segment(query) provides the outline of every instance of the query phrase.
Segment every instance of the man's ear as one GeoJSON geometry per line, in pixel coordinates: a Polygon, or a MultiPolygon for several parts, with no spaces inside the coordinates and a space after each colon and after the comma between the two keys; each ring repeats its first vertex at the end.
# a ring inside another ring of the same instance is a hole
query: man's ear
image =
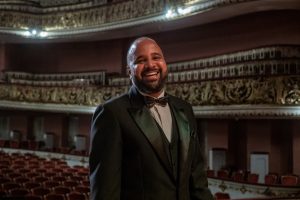
{"type": "Polygon", "coordinates": [[[131,72],[132,74],[131,69],[127,64],[126,70],[127,68],[127,73],[129,76],[131,80],[132,77],[131,72]]]}

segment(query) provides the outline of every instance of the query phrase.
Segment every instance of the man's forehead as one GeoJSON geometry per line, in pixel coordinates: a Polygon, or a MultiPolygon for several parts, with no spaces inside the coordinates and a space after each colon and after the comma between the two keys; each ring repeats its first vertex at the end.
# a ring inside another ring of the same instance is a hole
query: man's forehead
{"type": "Polygon", "coordinates": [[[155,47],[152,49],[155,49],[155,52],[160,54],[163,55],[161,48],[158,45],[153,39],[147,37],[143,37],[135,40],[131,45],[128,51],[127,56],[127,64],[129,64],[130,65],[133,60],[137,58],[137,51],[141,51],[138,49],[151,47],[150,46],[155,47]]]}
{"type": "Polygon", "coordinates": [[[131,53],[134,54],[139,53],[144,50],[152,49],[153,51],[153,49],[157,52],[162,53],[161,48],[158,46],[156,42],[150,39],[145,39],[140,41],[139,41],[134,44],[133,44],[131,53]]]}

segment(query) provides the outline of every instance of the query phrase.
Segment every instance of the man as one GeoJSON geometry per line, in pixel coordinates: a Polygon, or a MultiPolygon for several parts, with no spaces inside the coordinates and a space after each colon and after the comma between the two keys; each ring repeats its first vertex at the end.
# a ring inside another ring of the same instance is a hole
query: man
{"type": "Polygon", "coordinates": [[[130,76],[132,83],[129,93],[113,99],[98,107],[93,116],[91,134],[90,171],[90,183],[91,191],[90,195],[92,200],[209,200],[213,198],[207,187],[207,181],[206,174],[197,134],[196,123],[191,106],[187,103],[173,96],[165,94],[164,88],[168,72],[162,51],[155,41],[149,38],[143,37],[135,40],[128,51],[127,60],[130,71],[130,76]]]}

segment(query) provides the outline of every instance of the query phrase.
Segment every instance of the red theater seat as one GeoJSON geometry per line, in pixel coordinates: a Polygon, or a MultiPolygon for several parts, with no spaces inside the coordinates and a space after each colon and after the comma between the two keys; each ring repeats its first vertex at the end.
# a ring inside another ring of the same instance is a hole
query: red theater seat
{"type": "Polygon", "coordinates": [[[215,195],[215,200],[230,200],[230,195],[227,193],[226,193],[219,192],[215,193],[214,197],[215,195]]]}
{"type": "Polygon", "coordinates": [[[77,181],[72,181],[68,180],[70,181],[65,181],[64,180],[63,185],[70,188],[73,188],[79,185],[77,181]]]}
{"type": "Polygon", "coordinates": [[[207,177],[215,177],[215,171],[213,170],[207,170],[207,177]]]}
{"type": "Polygon", "coordinates": [[[9,143],[9,147],[11,148],[15,148],[15,149],[19,148],[20,144],[19,141],[14,140],[10,140],[9,143]]]}
{"type": "Polygon", "coordinates": [[[229,172],[226,170],[221,170],[217,171],[217,176],[218,178],[227,179],[229,178],[229,172]]]}
{"type": "Polygon", "coordinates": [[[22,174],[18,173],[13,173],[15,172],[11,173],[8,173],[7,176],[12,179],[19,177],[22,177],[22,174]]]}
{"type": "Polygon", "coordinates": [[[25,200],[42,200],[44,199],[40,196],[36,195],[28,195],[22,198],[25,200]]]}
{"type": "Polygon", "coordinates": [[[62,194],[57,194],[51,193],[46,195],[45,194],[44,200],[66,200],[65,196],[62,194]]]}
{"type": "Polygon", "coordinates": [[[48,177],[41,176],[37,176],[33,178],[34,181],[40,183],[42,183],[49,180],[48,177]]]}
{"type": "Polygon", "coordinates": [[[32,189],[36,188],[41,187],[41,183],[33,182],[27,182],[23,184],[23,187],[27,189],[32,189]]]}
{"type": "Polygon", "coordinates": [[[90,188],[86,186],[78,186],[76,187],[75,187],[74,191],[81,193],[88,194],[89,194],[90,190],[90,188]]]}
{"type": "Polygon", "coordinates": [[[67,178],[62,176],[56,176],[52,177],[52,180],[55,181],[61,182],[66,181],[67,178]]]}
{"type": "Polygon", "coordinates": [[[240,172],[235,172],[233,175],[233,180],[239,182],[243,182],[245,180],[244,177],[244,173],[240,172]]]}
{"type": "Polygon", "coordinates": [[[50,181],[47,181],[43,182],[43,186],[47,188],[52,188],[56,187],[60,185],[60,182],[56,181],[48,180],[50,181]]]}
{"type": "Polygon", "coordinates": [[[23,184],[27,182],[30,182],[30,179],[25,177],[16,177],[15,179],[14,177],[14,182],[21,184],[23,184]]]}
{"type": "Polygon", "coordinates": [[[6,182],[8,183],[4,183],[2,184],[2,188],[4,191],[8,191],[16,188],[20,188],[21,187],[20,184],[13,182],[6,182]]]}
{"type": "Polygon", "coordinates": [[[71,189],[69,187],[63,186],[58,186],[53,189],[53,190],[55,194],[61,194],[65,195],[71,192],[71,189]]]}
{"type": "Polygon", "coordinates": [[[26,173],[25,176],[31,179],[34,179],[36,177],[42,176],[40,175],[42,174],[35,172],[28,172],[30,173],[26,173]]]}
{"type": "Polygon", "coordinates": [[[298,178],[299,180],[298,176],[292,175],[282,175],[281,178],[281,184],[287,186],[296,186],[298,183],[298,178]]]}
{"type": "Polygon", "coordinates": [[[6,147],[5,146],[5,142],[7,141],[0,139],[0,148],[6,147]]]}
{"type": "Polygon", "coordinates": [[[6,177],[0,177],[0,185],[6,183],[11,182],[11,179],[6,177]]]}
{"type": "Polygon", "coordinates": [[[72,192],[68,194],[67,195],[67,200],[86,200],[87,199],[86,195],[82,194],[78,192],[72,192]]]}
{"type": "Polygon", "coordinates": [[[248,173],[247,182],[250,183],[258,183],[259,175],[257,174],[250,173],[249,175],[248,173]]]}
{"type": "Polygon", "coordinates": [[[269,174],[265,175],[265,184],[268,185],[272,185],[277,184],[277,175],[272,174],[269,174]]]}
{"type": "Polygon", "coordinates": [[[22,188],[16,188],[9,191],[10,196],[11,195],[14,196],[24,196],[30,194],[30,191],[28,189],[22,188]]]}
{"type": "Polygon", "coordinates": [[[90,184],[89,180],[83,180],[85,181],[81,181],[81,184],[84,186],[90,186],[90,184]]]}
{"type": "Polygon", "coordinates": [[[33,188],[32,190],[32,194],[35,195],[43,197],[51,192],[52,191],[48,188],[42,187],[36,187],[38,188],[33,188]]]}

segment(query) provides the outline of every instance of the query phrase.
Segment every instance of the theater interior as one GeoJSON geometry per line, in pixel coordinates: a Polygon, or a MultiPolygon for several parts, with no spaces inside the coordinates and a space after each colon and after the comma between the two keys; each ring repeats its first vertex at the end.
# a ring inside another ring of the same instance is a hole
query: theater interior
{"type": "Polygon", "coordinates": [[[91,119],[95,108],[106,101],[127,92],[131,85],[126,62],[127,50],[132,41],[138,37],[145,36],[155,39],[162,49],[168,65],[169,74],[166,89],[171,94],[186,100],[192,105],[199,129],[199,136],[206,159],[208,186],[217,200],[224,199],[242,200],[249,199],[300,199],[300,25],[300,0],[78,0],[16,0],[12,1],[0,0],[0,199],[20,197],[31,200],[88,200],[90,191],[88,162],[91,119]]]}

